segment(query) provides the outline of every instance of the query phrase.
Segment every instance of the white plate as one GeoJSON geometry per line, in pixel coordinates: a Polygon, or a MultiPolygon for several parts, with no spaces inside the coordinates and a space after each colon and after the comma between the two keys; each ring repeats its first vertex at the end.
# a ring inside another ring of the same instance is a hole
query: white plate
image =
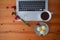
{"type": "Polygon", "coordinates": [[[49,30],[49,28],[47,24],[43,22],[40,22],[40,25],[36,25],[34,29],[35,33],[40,36],[44,36],[48,34],[49,30]],[[36,30],[39,28],[37,27],[41,27],[39,26],[41,25],[45,26],[45,29],[44,34],[41,34],[41,31],[36,30]]]}

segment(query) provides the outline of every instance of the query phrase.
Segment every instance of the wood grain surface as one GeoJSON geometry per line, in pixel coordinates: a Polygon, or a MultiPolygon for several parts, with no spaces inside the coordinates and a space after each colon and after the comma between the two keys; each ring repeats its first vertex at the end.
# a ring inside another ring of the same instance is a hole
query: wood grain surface
{"type": "Polygon", "coordinates": [[[34,31],[34,26],[39,22],[31,21],[28,23],[32,26],[30,27],[29,27],[22,22],[19,22],[15,21],[14,17],[16,17],[11,15],[12,13],[13,11],[14,13],[14,9],[10,7],[12,6],[16,6],[16,0],[0,0],[0,40],[60,40],[60,0],[49,0],[49,5],[48,3],[49,7],[49,11],[53,12],[52,19],[48,22],[47,23],[49,26],[49,32],[46,36],[42,37],[43,36],[38,36],[34,31]]]}

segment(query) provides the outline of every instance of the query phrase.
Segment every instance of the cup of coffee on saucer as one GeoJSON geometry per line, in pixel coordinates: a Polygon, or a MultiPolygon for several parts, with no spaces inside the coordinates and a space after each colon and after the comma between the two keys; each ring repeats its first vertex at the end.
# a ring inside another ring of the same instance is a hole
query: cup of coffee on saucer
{"type": "Polygon", "coordinates": [[[46,10],[44,11],[40,14],[40,16],[42,21],[46,22],[50,20],[51,20],[52,14],[52,13],[46,10]]]}

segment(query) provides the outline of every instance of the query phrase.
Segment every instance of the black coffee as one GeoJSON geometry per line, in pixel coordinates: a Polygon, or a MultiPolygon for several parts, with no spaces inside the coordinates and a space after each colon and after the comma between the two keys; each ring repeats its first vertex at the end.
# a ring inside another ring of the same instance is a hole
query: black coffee
{"type": "Polygon", "coordinates": [[[41,15],[41,17],[43,20],[47,20],[49,18],[49,14],[47,12],[43,12],[41,15]]]}

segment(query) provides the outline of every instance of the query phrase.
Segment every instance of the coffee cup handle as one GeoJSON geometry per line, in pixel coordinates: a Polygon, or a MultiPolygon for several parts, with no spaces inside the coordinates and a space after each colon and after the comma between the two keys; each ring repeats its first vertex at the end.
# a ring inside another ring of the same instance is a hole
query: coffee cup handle
{"type": "Polygon", "coordinates": [[[48,10],[43,10],[47,12],[47,11],[51,13],[52,15],[53,13],[53,12],[48,10]]]}
{"type": "Polygon", "coordinates": [[[52,10],[51,12],[50,10],[51,14],[53,14],[52,10]]]}

